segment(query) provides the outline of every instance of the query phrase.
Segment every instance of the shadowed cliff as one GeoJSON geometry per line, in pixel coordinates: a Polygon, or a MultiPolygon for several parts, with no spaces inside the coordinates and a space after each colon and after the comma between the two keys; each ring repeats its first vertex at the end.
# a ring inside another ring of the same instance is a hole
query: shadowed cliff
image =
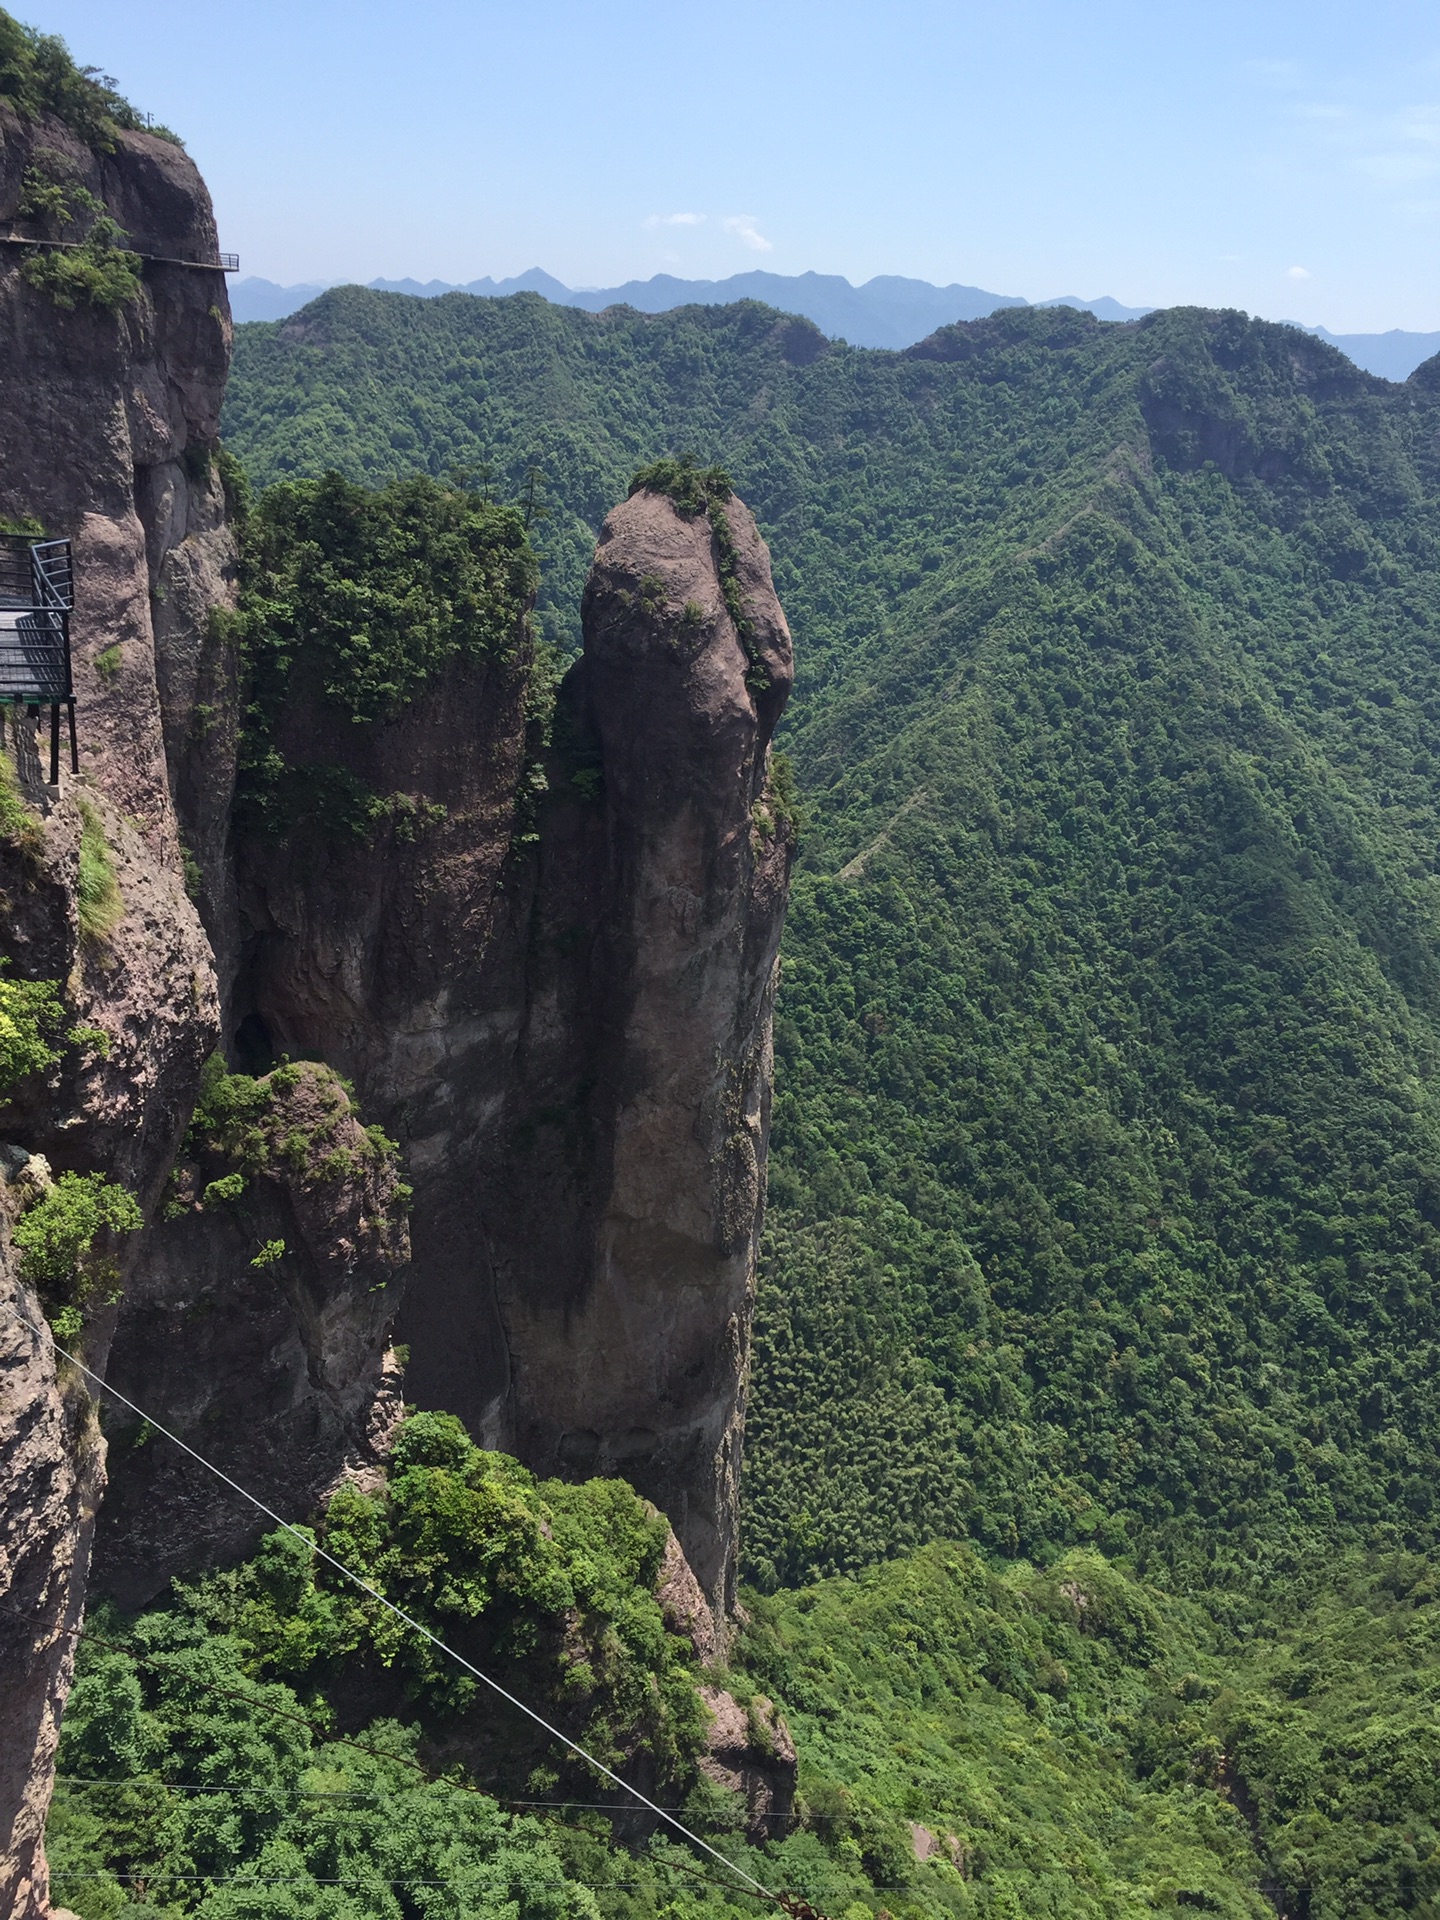
{"type": "Polygon", "coordinates": [[[339,766],[347,781],[406,801],[366,838],[337,836],[322,820],[242,830],[237,862],[241,926],[231,1024],[265,1055],[316,1053],[355,1079],[363,1106],[399,1139],[413,1186],[413,1273],[400,1331],[410,1350],[407,1398],[457,1412],[486,1444],[511,1449],[540,1473],[620,1472],[669,1514],[714,1606],[725,1604],[733,1577],[736,1479],[769,1105],[771,994],[791,853],[788,821],[767,790],[767,744],[791,682],[790,641],[753,519],[736,499],[688,515],[661,492],[639,491],[606,521],[585,603],[586,651],[561,688],[550,749],[535,743],[526,705],[532,646],[523,616],[511,642],[445,665],[410,702],[360,726],[299,688],[278,735],[285,756],[339,766]]]}
{"type": "MultiPolygon", "coordinates": [[[[769,1123],[773,991],[792,851],[790,828],[768,790],[768,743],[793,677],[789,634],[771,583],[768,551],[738,499],[688,515],[661,492],[641,489],[608,516],[583,602],[585,653],[563,686],[526,967],[526,999],[508,1108],[488,1139],[488,1239],[510,1358],[507,1441],[540,1471],[623,1474],[667,1512],[713,1605],[732,1600],[743,1401],[769,1123]]],[[[441,1300],[423,1283],[408,1299],[413,1392],[441,1397],[448,1389],[441,1300]]]]}

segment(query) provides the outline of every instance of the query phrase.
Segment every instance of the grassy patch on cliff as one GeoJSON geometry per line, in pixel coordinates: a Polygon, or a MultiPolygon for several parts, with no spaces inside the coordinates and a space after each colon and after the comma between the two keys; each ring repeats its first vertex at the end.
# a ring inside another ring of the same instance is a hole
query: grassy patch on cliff
{"type": "Polygon", "coordinates": [[[114,859],[100,814],[91,802],[82,797],[78,800],[81,822],[76,889],[76,913],[82,937],[91,942],[103,941],[124,916],[124,903],[116,876],[114,859]]]}

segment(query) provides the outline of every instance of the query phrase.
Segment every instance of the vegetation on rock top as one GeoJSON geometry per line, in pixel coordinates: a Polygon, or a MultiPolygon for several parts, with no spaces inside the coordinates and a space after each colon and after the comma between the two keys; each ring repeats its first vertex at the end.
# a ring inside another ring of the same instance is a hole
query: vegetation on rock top
{"type": "Polygon", "coordinates": [[[350,1085],[322,1063],[286,1061],[261,1076],[230,1072],[218,1052],[204,1064],[195,1110],[170,1175],[162,1216],[172,1222],[197,1212],[235,1209],[255,1248],[249,1264],[257,1269],[272,1266],[290,1250],[284,1237],[256,1237],[255,1181],[269,1181],[297,1194],[358,1205],[358,1229],[368,1234],[387,1259],[401,1263],[406,1256],[403,1229],[413,1189],[399,1176],[399,1149],[378,1125],[362,1126],[350,1085]],[[346,1183],[355,1190],[349,1195],[336,1190],[346,1183]]]}
{"type": "Polygon", "coordinates": [[[512,659],[523,642],[525,615],[535,588],[535,565],[519,510],[494,504],[464,488],[417,475],[369,490],[334,473],[270,488],[245,515],[243,576],[238,611],[228,623],[245,657],[247,700],[241,746],[240,806],[264,830],[291,831],[298,821],[313,817],[331,830],[364,833],[395,813],[405,796],[375,794],[341,764],[321,763],[282,743],[287,712],[298,704],[351,726],[374,727],[406,704],[453,659],[512,659]]]}
{"type": "Polygon", "coordinates": [[[150,124],[118,93],[114,79],[93,67],[79,67],[61,38],[22,24],[6,11],[0,10],[0,103],[29,121],[51,113],[87,144],[100,151],[113,150],[117,132],[143,130],[174,142],[178,139],[169,129],[150,124]]]}

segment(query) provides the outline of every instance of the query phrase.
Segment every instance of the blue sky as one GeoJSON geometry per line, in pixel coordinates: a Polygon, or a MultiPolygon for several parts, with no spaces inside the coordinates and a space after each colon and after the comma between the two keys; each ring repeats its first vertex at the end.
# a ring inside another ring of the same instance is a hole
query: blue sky
{"type": "Polygon", "coordinates": [[[660,271],[713,278],[759,265],[781,272],[902,273],[1034,298],[1109,293],[1129,304],[1221,303],[1346,331],[1440,327],[1440,6],[1402,1],[1053,1],[707,0],[223,0],[9,0],[21,19],[64,35],[77,57],[115,74],[129,98],[181,132],[214,192],[224,246],[240,251],[244,270],[282,281],[412,276],[460,281],[541,266],[574,285],[606,285],[660,271]]]}

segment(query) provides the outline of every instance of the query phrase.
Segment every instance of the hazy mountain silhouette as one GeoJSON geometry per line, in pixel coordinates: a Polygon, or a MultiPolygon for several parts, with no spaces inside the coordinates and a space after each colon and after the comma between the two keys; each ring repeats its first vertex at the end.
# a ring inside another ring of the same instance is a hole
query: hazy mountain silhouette
{"type": "MultiPolygon", "coordinates": [[[[756,269],[721,280],[687,280],[663,274],[605,289],[572,289],[537,267],[507,279],[482,278],[459,286],[437,280],[372,280],[371,288],[429,299],[457,291],[488,298],[533,291],[554,303],[596,312],[621,303],[652,314],[689,304],[725,304],[748,298],[809,318],[828,335],[864,347],[903,349],[953,321],[979,319],[1001,308],[1032,305],[1018,296],[1006,296],[958,283],[944,286],[897,275],[878,275],[857,288],[842,276],[813,273],[789,276],[756,269]]],[[[1417,366],[1440,350],[1440,334],[1393,330],[1383,333],[1337,335],[1320,325],[1303,328],[1335,346],[1364,369],[1393,381],[1404,381],[1417,366]]],[[[301,308],[333,282],[285,286],[250,276],[231,287],[232,311],[237,322],[277,320],[301,308]]],[[[1088,310],[1104,321],[1119,323],[1143,317],[1152,308],[1124,306],[1108,295],[1089,299],[1069,294],[1033,304],[1088,310]]]]}

